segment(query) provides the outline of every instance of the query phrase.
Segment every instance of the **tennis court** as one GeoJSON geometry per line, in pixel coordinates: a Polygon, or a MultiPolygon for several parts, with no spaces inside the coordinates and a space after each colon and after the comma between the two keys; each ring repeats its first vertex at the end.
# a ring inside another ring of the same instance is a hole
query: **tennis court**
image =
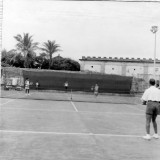
{"type": "MultiPolygon", "coordinates": [[[[145,133],[145,106],[141,105],[138,97],[134,97],[106,95],[99,95],[97,98],[90,94],[71,93],[41,92],[31,91],[30,95],[26,95],[21,91],[1,91],[1,124],[0,129],[1,139],[0,158],[4,160],[160,160],[160,141],[153,139],[150,141],[146,141],[141,138],[145,133]]],[[[157,123],[160,124],[160,119],[158,116],[157,123]]],[[[152,125],[151,127],[151,133],[153,133],[152,125]]]]}

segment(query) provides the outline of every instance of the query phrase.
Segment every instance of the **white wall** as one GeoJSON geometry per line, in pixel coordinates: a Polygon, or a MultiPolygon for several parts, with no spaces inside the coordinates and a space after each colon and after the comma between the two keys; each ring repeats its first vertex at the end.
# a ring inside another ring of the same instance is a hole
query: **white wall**
{"type": "MultiPolygon", "coordinates": [[[[150,78],[152,78],[154,74],[153,69],[153,64],[149,63],[142,63],[124,62],[111,62],[93,61],[85,61],[81,63],[81,69],[85,71],[85,70],[88,71],[98,72],[108,74],[113,74],[122,75],[123,72],[127,76],[141,77],[140,76],[143,78],[145,73],[151,76],[150,78]]],[[[160,64],[156,64],[156,74],[157,76],[155,77],[160,77],[160,64]]]]}
{"type": "Polygon", "coordinates": [[[109,64],[108,64],[106,65],[105,66],[105,74],[114,74],[121,75],[122,73],[122,66],[113,65],[109,64]]]}
{"type": "Polygon", "coordinates": [[[101,72],[101,65],[91,64],[85,64],[84,66],[84,70],[87,70],[97,72],[101,72]]]}
{"type": "Polygon", "coordinates": [[[137,77],[139,73],[140,74],[144,74],[144,67],[142,66],[135,66],[137,65],[133,66],[134,65],[130,66],[126,66],[126,76],[133,76],[137,77]]]}
{"type": "MultiPolygon", "coordinates": [[[[148,74],[154,74],[154,67],[149,67],[148,70],[148,74]]],[[[156,75],[160,75],[160,67],[156,67],[156,75]]]]}

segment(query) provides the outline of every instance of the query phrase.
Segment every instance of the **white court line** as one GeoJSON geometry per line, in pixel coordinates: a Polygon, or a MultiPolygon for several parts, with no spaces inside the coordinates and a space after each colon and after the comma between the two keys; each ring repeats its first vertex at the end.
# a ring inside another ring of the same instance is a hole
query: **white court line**
{"type": "MultiPolygon", "coordinates": [[[[6,104],[15,100],[15,99],[11,100],[10,100],[4,103],[0,104],[1,105],[2,105],[6,104]]],[[[7,99],[11,98],[7,96],[17,95],[15,94],[9,94],[11,95],[7,95],[6,99],[7,99]]],[[[2,99],[1,96],[0,98],[2,99]]],[[[20,94],[19,92],[18,94],[20,94]]]]}
{"type": "MultiPolygon", "coordinates": [[[[135,108],[129,105],[126,106],[129,108],[131,108],[139,111],[143,111],[144,113],[145,110],[137,108],[135,108]]],[[[71,103],[72,105],[76,111],[77,113],[78,111],[74,103],[73,102],[72,100],[71,103]]]]}
{"type": "MultiPolygon", "coordinates": [[[[34,111],[39,111],[54,112],[69,112],[73,113],[76,111],[62,110],[58,110],[44,109],[36,109],[22,108],[13,107],[15,108],[8,107],[6,107],[2,109],[15,110],[19,110],[34,111]]],[[[119,112],[115,113],[116,112],[100,112],[86,111],[78,111],[79,113],[83,113],[98,114],[108,114],[123,115],[131,115],[140,116],[144,116],[145,114],[130,113],[122,112],[117,113],[119,112]]]]}
{"type": "MultiPolygon", "coordinates": [[[[4,105],[11,102],[19,99],[19,98],[15,98],[15,99],[7,101],[7,102],[0,104],[0,106],[4,105]]],[[[22,98],[29,95],[25,95],[21,97],[20,98],[22,98]]],[[[31,95],[30,93],[29,97],[31,95]]],[[[7,97],[6,99],[8,99],[7,97]]]]}
{"type": "Polygon", "coordinates": [[[0,130],[1,133],[8,133],[23,134],[45,134],[49,135],[47,134],[54,135],[70,135],[85,136],[98,136],[113,137],[129,137],[134,138],[141,137],[143,136],[137,135],[126,135],[110,134],[102,134],[86,133],[77,133],[61,132],[49,132],[33,131],[24,131],[8,130],[0,130]]]}
{"type": "MultiPolygon", "coordinates": [[[[143,111],[144,113],[145,110],[137,108],[134,107],[127,104],[123,104],[126,105],[127,105],[128,108],[131,108],[139,111],[143,111]]],[[[73,102],[72,100],[71,103],[72,105],[76,111],[77,113],[78,111],[74,103],[73,102]]],[[[69,97],[68,98],[70,101],[69,97]]],[[[136,106],[136,105],[135,104],[135,106],[136,106]]]]}
{"type": "Polygon", "coordinates": [[[72,105],[76,112],[78,112],[78,110],[75,105],[72,101],[70,101],[72,105]]]}
{"type": "Polygon", "coordinates": [[[67,97],[68,99],[71,103],[75,111],[78,112],[78,110],[75,105],[72,101],[72,94],[70,98],[67,93],[67,97]]]}
{"type": "Polygon", "coordinates": [[[14,100],[10,100],[4,103],[1,103],[0,106],[4,105],[5,104],[9,103],[17,99],[12,99],[14,100]]]}

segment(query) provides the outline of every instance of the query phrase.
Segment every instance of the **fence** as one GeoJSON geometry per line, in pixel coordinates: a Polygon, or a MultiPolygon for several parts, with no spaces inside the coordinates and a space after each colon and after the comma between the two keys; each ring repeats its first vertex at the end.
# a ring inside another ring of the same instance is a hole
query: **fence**
{"type": "MultiPolygon", "coordinates": [[[[155,77],[151,74],[138,74],[137,77],[133,77],[132,86],[132,92],[135,93],[141,93],[145,91],[149,86],[149,79],[150,79],[155,77]]],[[[158,81],[160,81],[160,75],[156,75],[155,79],[158,81]]]]}
{"type": "MultiPolygon", "coordinates": [[[[125,93],[123,94],[130,93],[130,92],[132,84],[132,77],[130,77],[115,75],[99,74],[91,73],[75,72],[63,71],[35,70],[23,70],[23,74],[24,78],[29,78],[32,84],[34,84],[38,81],[40,85],[40,89],[45,89],[49,90],[51,89],[60,90],[64,90],[64,84],[67,80],[69,84],[69,88],[73,90],[74,91],[83,91],[87,92],[91,91],[91,87],[95,85],[96,84],[98,84],[100,88],[99,89],[102,94],[102,92],[113,93],[125,93]]],[[[35,85],[34,85],[30,87],[35,89],[35,85]]]]}
{"type": "MultiPolygon", "coordinates": [[[[97,83],[100,87],[100,91],[102,92],[125,93],[129,93],[131,90],[131,93],[140,93],[144,92],[145,89],[149,87],[149,83],[148,83],[150,78],[153,78],[153,75],[149,74],[138,74],[137,77],[132,77],[134,78],[115,75],[108,75],[89,72],[90,73],[77,72],[61,71],[45,70],[29,69],[19,68],[7,67],[3,67],[1,70],[1,84],[4,85],[13,85],[24,86],[24,78],[29,77],[31,82],[33,82],[33,84],[31,88],[35,89],[35,81],[39,81],[41,90],[42,89],[47,89],[64,90],[64,86],[63,85],[65,81],[69,81],[69,87],[75,90],[87,91],[91,91],[91,87],[97,83]]],[[[160,75],[156,75],[156,80],[160,80],[160,75]]]]}

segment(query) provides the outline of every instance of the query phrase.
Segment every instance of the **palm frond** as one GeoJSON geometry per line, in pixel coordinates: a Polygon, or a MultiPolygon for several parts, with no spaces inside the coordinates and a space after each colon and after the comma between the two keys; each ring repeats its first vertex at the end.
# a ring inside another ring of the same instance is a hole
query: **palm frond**
{"type": "Polygon", "coordinates": [[[15,35],[14,37],[18,42],[22,42],[22,37],[19,33],[16,37],[15,35]]]}
{"type": "Polygon", "coordinates": [[[40,49],[45,52],[46,52],[46,53],[48,56],[50,60],[49,65],[49,69],[52,63],[52,55],[56,52],[60,51],[59,47],[60,49],[60,45],[59,45],[55,43],[57,42],[53,41],[48,40],[48,41],[43,43],[43,48],[40,49]]]}

